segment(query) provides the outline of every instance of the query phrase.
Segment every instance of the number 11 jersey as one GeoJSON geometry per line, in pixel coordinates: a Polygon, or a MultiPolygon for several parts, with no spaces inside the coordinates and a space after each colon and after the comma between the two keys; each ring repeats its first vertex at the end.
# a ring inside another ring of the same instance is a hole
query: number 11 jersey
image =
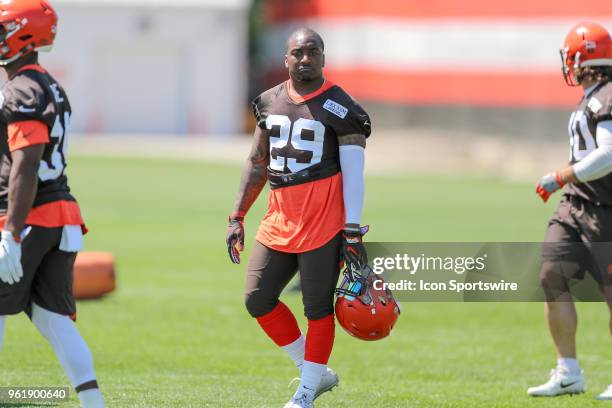
{"type": "Polygon", "coordinates": [[[296,100],[289,96],[290,81],[286,81],[258,96],[253,102],[253,110],[259,127],[269,132],[270,158],[268,177],[271,188],[268,211],[262,220],[256,239],[266,246],[280,251],[296,253],[309,251],[321,247],[334,237],[344,226],[344,208],[339,156],[339,143],[345,136],[362,135],[369,137],[371,130],[370,118],[360,105],[338,86],[326,81],[320,89],[296,100]]]}
{"type": "MultiPolygon", "coordinates": [[[[574,164],[582,160],[598,147],[596,136],[598,123],[612,120],[612,82],[600,82],[589,93],[582,98],[576,110],[571,116],[569,121],[568,130],[570,137],[570,164],[574,164]]],[[[598,179],[587,182],[567,185],[566,190],[570,195],[575,195],[600,205],[612,206],[612,173],[598,179]]]]}

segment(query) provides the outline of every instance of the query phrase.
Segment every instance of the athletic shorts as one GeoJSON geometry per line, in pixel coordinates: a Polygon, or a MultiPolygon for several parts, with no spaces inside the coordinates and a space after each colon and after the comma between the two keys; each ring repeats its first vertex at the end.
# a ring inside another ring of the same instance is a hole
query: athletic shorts
{"type": "Polygon", "coordinates": [[[601,285],[612,285],[612,207],[599,205],[579,197],[565,194],[549,222],[544,241],[543,252],[543,260],[548,261],[574,262],[581,266],[573,276],[569,276],[566,278],[583,279],[587,271],[601,285]]]}
{"type": "Polygon", "coordinates": [[[0,315],[16,314],[22,311],[29,313],[32,301],[43,308],[59,314],[71,316],[76,313],[75,301],[72,293],[73,277],[73,268],[76,257],[76,252],[66,252],[59,250],[63,227],[49,228],[33,226],[22,242],[22,257],[23,276],[20,282],[10,285],[0,281],[0,315]]]}
{"type": "Polygon", "coordinates": [[[310,320],[317,320],[334,313],[334,295],[340,271],[341,232],[339,233],[322,247],[310,251],[299,253],[293,253],[281,252],[270,248],[257,241],[250,256],[245,289],[245,303],[250,314],[254,317],[260,317],[270,312],[278,303],[281,292],[299,269],[304,308],[304,314],[310,320]]]}

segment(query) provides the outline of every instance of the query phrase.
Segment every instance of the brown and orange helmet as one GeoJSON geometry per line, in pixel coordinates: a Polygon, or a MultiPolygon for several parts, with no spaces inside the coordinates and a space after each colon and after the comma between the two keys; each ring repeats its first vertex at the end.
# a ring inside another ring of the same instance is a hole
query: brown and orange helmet
{"type": "Polygon", "coordinates": [[[34,51],[49,51],[53,44],[57,29],[57,16],[54,10],[46,0],[0,0],[0,66],[5,66],[34,51]]]}
{"type": "Polygon", "coordinates": [[[336,291],[337,297],[335,307],[336,318],[345,331],[357,338],[368,341],[377,340],[387,337],[393,328],[400,314],[400,304],[395,300],[391,291],[383,287],[384,280],[367,266],[361,276],[352,282],[345,273],[341,284],[336,291]]]}
{"type": "Polygon", "coordinates": [[[563,47],[560,51],[562,62],[562,71],[567,84],[571,86],[575,86],[579,84],[579,80],[575,75],[575,70],[584,67],[591,67],[612,66],[612,40],[608,31],[602,26],[596,23],[590,22],[583,22],[573,27],[566,36],[563,47]]]}

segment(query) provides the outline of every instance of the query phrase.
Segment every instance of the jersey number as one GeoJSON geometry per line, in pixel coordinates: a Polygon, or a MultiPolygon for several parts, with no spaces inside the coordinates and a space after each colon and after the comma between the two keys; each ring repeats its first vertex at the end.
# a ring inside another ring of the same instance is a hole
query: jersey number
{"type": "Polygon", "coordinates": [[[325,127],[321,122],[313,120],[301,118],[292,123],[288,116],[282,115],[270,115],[266,120],[266,128],[271,131],[270,140],[270,168],[279,171],[285,171],[285,167],[291,172],[296,172],[304,169],[321,162],[325,132],[325,127]],[[278,127],[278,132],[273,128],[278,127]]]}
{"type": "Polygon", "coordinates": [[[586,117],[583,111],[579,111],[572,113],[569,123],[570,145],[570,160],[573,162],[582,160],[583,158],[597,147],[596,141],[586,125],[586,117]]]}
{"type": "Polygon", "coordinates": [[[64,116],[63,125],[60,120],[60,116],[57,114],[55,122],[50,134],[51,143],[53,144],[53,149],[49,161],[41,161],[39,169],[39,176],[40,180],[45,181],[54,180],[62,176],[66,165],[67,143],[66,136],[66,132],[69,125],[70,116],[68,112],[64,112],[64,116]]]}

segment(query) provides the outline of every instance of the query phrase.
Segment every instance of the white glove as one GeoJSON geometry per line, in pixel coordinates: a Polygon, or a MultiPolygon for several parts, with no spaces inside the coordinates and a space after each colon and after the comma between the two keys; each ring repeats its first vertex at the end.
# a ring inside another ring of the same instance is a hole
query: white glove
{"type": "Polygon", "coordinates": [[[23,272],[21,262],[21,245],[15,239],[13,235],[10,231],[2,231],[0,243],[0,280],[11,285],[20,281],[23,276],[23,272]]]}

